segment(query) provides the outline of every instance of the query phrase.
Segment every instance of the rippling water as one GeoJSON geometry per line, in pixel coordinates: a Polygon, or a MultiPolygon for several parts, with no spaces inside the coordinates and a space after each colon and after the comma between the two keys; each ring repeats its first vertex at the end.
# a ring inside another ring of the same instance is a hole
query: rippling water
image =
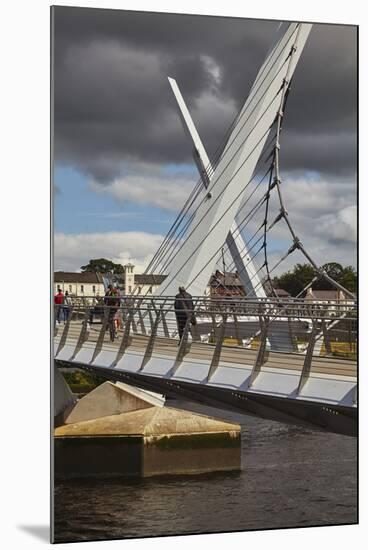
{"type": "MultiPolygon", "coordinates": [[[[57,481],[55,485],[55,542],[61,542],[192,533],[201,533],[333,524],[357,523],[357,442],[354,438],[309,430],[302,428],[225,412],[221,417],[242,424],[242,471],[234,473],[219,473],[191,476],[168,476],[134,481],[118,479],[57,481]]],[[[197,406],[196,411],[218,416],[215,410],[197,406]]]]}

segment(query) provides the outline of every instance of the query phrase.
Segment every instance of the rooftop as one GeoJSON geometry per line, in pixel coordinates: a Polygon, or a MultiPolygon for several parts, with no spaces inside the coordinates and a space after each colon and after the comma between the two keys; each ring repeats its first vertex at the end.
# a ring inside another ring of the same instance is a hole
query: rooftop
{"type": "Polygon", "coordinates": [[[102,274],[94,272],[66,272],[60,271],[54,273],[54,283],[85,283],[87,284],[89,283],[96,284],[94,283],[103,284],[102,274]]]}

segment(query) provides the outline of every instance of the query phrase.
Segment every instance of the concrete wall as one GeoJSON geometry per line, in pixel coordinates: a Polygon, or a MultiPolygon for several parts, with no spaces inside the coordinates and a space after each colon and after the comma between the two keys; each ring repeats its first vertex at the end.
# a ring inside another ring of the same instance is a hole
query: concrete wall
{"type": "Polygon", "coordinates": [[[196,474],[217,471],[232,471],[241,469],[241,439],[240,432],[187,434],[146,438],[144,446],[144,477],[167,474],[196,474]]]}
{"type": "Polygon", "coordinates": [[[143,470],[143,438],[139,436],[123,436],[63,437],[54,437],[55,453],[55,477],[69,477],[114,476],[141,477],[143,470]]]}
{"type": "Polygon", "coordinates": [[[65,424],[70,424],[122,413],[152,407],[153,405],[134,395],[132,395],[111,383],[107,381],[82,398],[76,405],[65,421],[65,424]]]}

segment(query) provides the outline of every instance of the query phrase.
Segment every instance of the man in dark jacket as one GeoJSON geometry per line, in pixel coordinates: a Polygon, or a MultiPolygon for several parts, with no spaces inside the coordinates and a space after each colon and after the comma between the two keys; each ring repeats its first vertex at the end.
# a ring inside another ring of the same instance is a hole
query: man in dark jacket
{"type": "Polygon", "coordinates": [[[181,340],[187,320],[190,319],[191,324],[194,325],[196,324],[196,320],[194,314],[194,307],[191,295],[187,292],[186,292],[184,287],[179,287],[179,293],[175,297],[174,308],[178,327],[179,337],[181,340]]]}

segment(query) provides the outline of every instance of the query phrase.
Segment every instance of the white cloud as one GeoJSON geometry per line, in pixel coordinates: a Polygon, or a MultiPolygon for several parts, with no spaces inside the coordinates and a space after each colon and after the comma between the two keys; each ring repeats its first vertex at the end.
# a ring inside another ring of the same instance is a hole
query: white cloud
{"type": "Polygon", "coordinates": [[[94,182],[90,182],[91,189],[99,193],[106,193],[111,195],[120,203],[128,202],[138,204],[147,204],[167,210],[172,211],[178,211],[187,199],[194,183],[182,178],[172,181],[167,177],[161,177],[134,175],[127,175],[127,176],[115,179],[110,183],[103,186],[94,182]]]}
{"type": "MultiPolygon", "coordinates": [[[[205,128],[208,136],[212,133],[214,135],[218,135],[218,127],[227,129],[233,120],[238,110],[235,101],[229,97],[224,97],[217,93],[215,85],[212,89],[201,94],[196,101],[195,107],[191,109],[191,114],[199,132],[201,135],[201,128],[205,128]]],[[[203,144],[206,148],[206,143],[203,144]]]]}
{"type": "Polygon", "coordinates": [[[135,232],[117,232],[82,234],[74,234],[56,233],[54,239],[54,262],[55,270],[76,271],[80,271],[80,267],[86,264],[91,258],[106,258],[117,263],[123,264],[131,261],[136,267],[136,272],[143,272],[156,251],[159,247],[163,239],[163,235],[140,232],[135,232]]]}
{"type": "MultiPolygon", "coordinates": [[[[356,183],[354,177],[350,180],[340,179],[329,180],[316,174],[308,176],[297,176],[290,174],[285,174],[281,188],[284,205],[289,214],[289,220],[296,234],[302,242],[306,250],[318,265],[331,261],[336,261],[345,265],[356,265],[357,257],[357,224],[356,183]]],[[[285,222],[280,220],[268,234],[269,263],[272,268],[292,244],[292,237],[285,222]]],[[[280,273],[292,268],[297,263],[307,263],[307,259],[300,252],[295,251],[274,271],[280,273]]],[[[262,222],[265,211],[263,207],[246,227],[247,231],[246,235],[248,240],[262,222]]],[[[278,213],[280,206],[275,189],[272,196],[268,218],[269,222],[273,221],[278,213]]],[[[265,192],[266,186],[259,190],[258,198],[265,192]]],[[[247,214],[250,204],[243,209],[243,216],[247,214]]]]}
{"type": "Polygon", "coordinates": [[[200,55],[200,58],[207,72],[209,73],[213,80],[213,84],[217,90],[220,85],[221,85],[223,78],[222,71],[220,67],[212,57],[207,55],[200,55]]]}
{"type": "Polygon", "coordinates": [[[192,177],[186,173],[184,168],[178,167],[169,171],[152,164],[136,163],[132,162],[124,166],[124,174],[108,183],[103,185],[93,180],[89,182],[90,189],[97,193],[110,195],[117,200],[120,204],[125,202],[150,205],[170,211],[179,211],[186,201],[195,185],[198,178],[192,177]]]}

